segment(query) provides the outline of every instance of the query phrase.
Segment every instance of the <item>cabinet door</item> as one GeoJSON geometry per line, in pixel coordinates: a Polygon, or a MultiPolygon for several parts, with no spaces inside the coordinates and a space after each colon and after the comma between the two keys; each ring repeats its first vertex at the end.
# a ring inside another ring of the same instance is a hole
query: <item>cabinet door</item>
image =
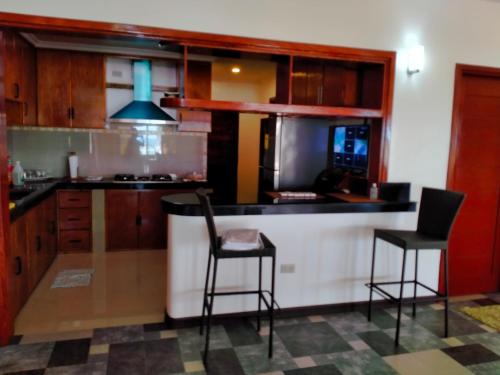
{"type": "Polygon", "coordinates": [[[25,214],[26,220],[26,236],[28,260],[28,276],[29,292],[33,291],[43,274],[46,262],[44,254],[42,233],[42,227],[41,223],[43,219],[42,215],[40,215],[41,210],[41,206],[37,205],[25,214]]]}
{"type": "Polygon", "coordinates": [[[57,236],[56,213],[56,194],[53,194],[42,203],[43,213],[44,218],[43,223],[42,239],[44,242],[43,247],[45,251],[45,270],[50,267],[57,254],[57,236]]]}
{"type": "Polygon", "coordinates": [[[70,65],[70,54],[64,51],[48,50],[37,50],[37,78],[38,96],[38,123],[42,126],[48,126],[69,127],[71,114],[70,109],[70,74],[71,70],[70,65]]]}
{"type": "Polygon", "coordinates": [[[358,74],[357,70],[339,66],[333,62],[325,63],[324,70],[323,92],[322,105],[331,106],[343,106],[354,107],[358,105],[358,74]]]}
{"type": "Polygon", "coordinates": [[[166,249],[166,222],[165,215],[163,212],[160,198],[168,193],[164,190],[139,191],[139,214],[141,218],[139,229],[139,249],[166,249]]]}
{"type": "Polygon", "coordinates": [[[121,190],[106,190],[105,194],[106,228],[106,247],[107,251],[131,249],[136,249],[138,246],[138,215],[139,195],[137,191],[121,190]]]}
{"type": "Polygon", "coordinates": [[[105,77],[104,56],[100,54],[78,53],[71,53],[71,87],[72,127],[81,128],[104,128],[106,118],[105,99],[105,77]]]}
{"type": "Polygon", "coordinates": [[[4,74],[5,96],[6,99],[15,100],[20,100],[20,96],[21,88],[20,84],[21,72],[21,53],[18,44],[18,40],[15,34],[8,31],[3,32],[4,38],[4,74]]]}
{"type": "Polygon", "coordinates": [[[9,261],[8,276],[9,276],[8,291],[10,304],[9,305],[9,311],[12,317],[15,318],[26,301],[29,295],[30,290],[29,289],[28,270],[26,242],[26,221],[24,217],[21,217],[10,225],[9,236],[9,252],[8,257],[9,261]]]}
{"type": "Polygon", "coordinates": [[[296,59],[294,63],[294,67],[292,93],[292,104],[309,105],[320,105],[321,103],[323,86],[323,65],[321,61],[310,59],[296,59]]]}
{"type": "Polygon", "coordinates": [[[37,85],[36,72],[37,68],[36,61],[36,49],[20,37],[18,37],[20,43],[21,61],[21,96],[23,103],[23,118],[22,123],[26,125],[36,125],[37,119],[37,85]]]}

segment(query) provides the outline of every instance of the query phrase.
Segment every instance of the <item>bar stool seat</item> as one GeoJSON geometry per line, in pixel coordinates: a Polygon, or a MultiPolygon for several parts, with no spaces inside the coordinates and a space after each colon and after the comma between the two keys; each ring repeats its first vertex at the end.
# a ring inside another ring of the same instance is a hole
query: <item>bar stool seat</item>
{"type": "Polygon", "coordinates": [[[374,234],[376,238],[379,238],[396,246],[409,249],[446,249],[448,246],[448,240],[428,235],[414,231],[402,230],[374,229],[374,234]]]}
{"type": "Polygon", "coordinates": [[[217,248],[215,249],[214,256],[218,258],[241,258],[264,257],[272,257],[276,255],[276,248],[272,243],[263,233],[259,233],[260,239],[262,246],[258,248],[249,250],[239,250],[223,249],[221,245],[222,243],[222,237],[220,236],[217,237],[217,248]]]}

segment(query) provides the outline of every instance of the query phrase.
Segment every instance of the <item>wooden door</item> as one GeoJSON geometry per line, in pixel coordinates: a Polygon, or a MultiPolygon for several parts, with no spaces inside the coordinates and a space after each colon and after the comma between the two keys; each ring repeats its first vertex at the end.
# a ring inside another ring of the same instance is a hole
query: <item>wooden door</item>
{"type": "Polygon", "coordinates": [[[138,218],[139,196],[138,191],[128,190],[106,190],[105,194],[106,230],[106,247],[107,251],[134,249],[138,248],[138,218]]]}
{"type": "Polygon", "coordinates": [[[24,217],[21,217],[10,225],[9,234],[9,249],[8,258],[9,262],[8,266],[9,276],[8,291],[10,304],[9,305],[9,311],[13,319],[15,318],[24,304],[28,297],[30,292],[29,288],[28,269],[26,242],[26,222],[24,217]]]}
{"type": "Polygon", "coordinates": [[[71,52],[71,126],[78,128],[104,128],[106,117],[105,94],[105,75],[104,56],[100,54],[81,53],[71,52]]]}
{"type": "Polygon", "coordinates": [[[450,293],[454,295],[493,292],[499,291],[500,261],[500,212],[500,158],[498,154],[500,147],[500,69],[492,69],[457,65],[454,107],[448,179],[448,189],[467,193],[464,204],[455,224],[450,241],[449,259],[450,273],[450,293]]]}
{"type": "Polygon", "coordinates": [[[70,57],[69,52],[52,50],[37,50],[37,70],[38,102],[38,124],[41,126],[48,126],[69,127],[71,114],[70,111],[70,57]]]}
{"type": "Polygon", "coordinates": [[[141,218],[140,223],[139,230],[138,247],[141,249],[166,249],[166,222],[165,215],[163,212],[160,198],[168,193],[164,190],[145,190],[139,192],[139,214],[141,218]]]}
{"type": "Polygon", "coordinates": [[[36,125],[37,119],[37,87],[36,72],[37,68],[36,61],[36,50],[26,41],[19,37],[18,38],[20,42],[21,64],[21,95],[23,103],[22,106],[23,117],[22,124],[31,126],[36,125]]]}

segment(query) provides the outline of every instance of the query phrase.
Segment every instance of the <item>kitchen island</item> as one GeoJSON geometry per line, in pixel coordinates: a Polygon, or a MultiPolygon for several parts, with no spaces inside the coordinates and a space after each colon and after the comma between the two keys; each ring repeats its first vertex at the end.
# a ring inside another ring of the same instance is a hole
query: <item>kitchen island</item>
{"type": "MultiPolygon", "coordinates": [[[[390,194],[386,197],[395,199],[381,202],[345,203],[334,200],[320,202],[233,204],[212,202],[218,232],[232,228],[255,228],[264,233],[277,246],[276,299],[281,308],[311,308],[311,312],[316,306],[365,301],[368,299],[368,291],[364,284],[369,281],[373,227],[399,229],[414,228],[416,220],[416,203],[409,201],[409,194],[390,194]]],[[[208,256],[208,236],[205,221],[195,194],[177,194],[162,198],[163,211],[169,215],[168,226],[167,285],[166,306],[167,318],[174,321],[199,316],[201,312],[203,288],[208,256]]],[[[258,261],[232,259],[220,262],[217,284],[222,290],[255,289],[257,284],[258,261]]],[[[380,243],[377,249],[377,280],[400,278],[401,252],[388,251],[390,245],[380,243]]],[[[255,311],[257,302],[255,296],[234,296],[218,299],[214,306],[214,314],[255,311]]],[[[428,252],[420,257],[421,281],[436,288],[439,262],[438,252],[428,252]]],[[[269,284],[267,268],[271,265],[264,261],[264,287],[269,284]]],[[[408,271],[413,269],[413,257],[407,261],[408,271]]]]}

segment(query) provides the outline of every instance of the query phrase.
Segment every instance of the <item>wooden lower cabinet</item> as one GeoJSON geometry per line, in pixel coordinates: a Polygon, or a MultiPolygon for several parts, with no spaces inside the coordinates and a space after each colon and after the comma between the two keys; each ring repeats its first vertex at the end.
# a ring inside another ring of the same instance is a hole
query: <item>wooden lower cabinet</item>
{"type": "Polygon", "coordinates": [[[59,252],[66,253],[80,253],[92,251],[92,204],[91,191],[85,190],[68,190],[57,192],[58,239],[58,244],[59,252]]]}
{"type": "Polygon", "coordinates": [[[178,190],[106,190],[105,202],[106,218],[106,247],[107,251],[146,249],[166,249],[167,236],[166,231],[166,216],[163,212],[161,204],[161,197],[163,196],[181,192],[178,190]]]}
{"type": "Polygon", "coordinates": [[[56,220],[55,201],[55,195],[52,195],[31,209],[25,214],[10,225],[9,237],[9,283],[10,313],[15,317],[52,263],[56,255],[56,243],[55,238],[56,234],[55,225],[56,220]]]}
{"type": "Polygon", "coordinates": [[[26,244],[26,217],[23,216],[11,224],[9,232],[8,265],[8,273],[9,279],[8,286],[9,302],[9,312],[13,318],[18,314],[30,294],[28,264],[28,256],[26,244]]]}

